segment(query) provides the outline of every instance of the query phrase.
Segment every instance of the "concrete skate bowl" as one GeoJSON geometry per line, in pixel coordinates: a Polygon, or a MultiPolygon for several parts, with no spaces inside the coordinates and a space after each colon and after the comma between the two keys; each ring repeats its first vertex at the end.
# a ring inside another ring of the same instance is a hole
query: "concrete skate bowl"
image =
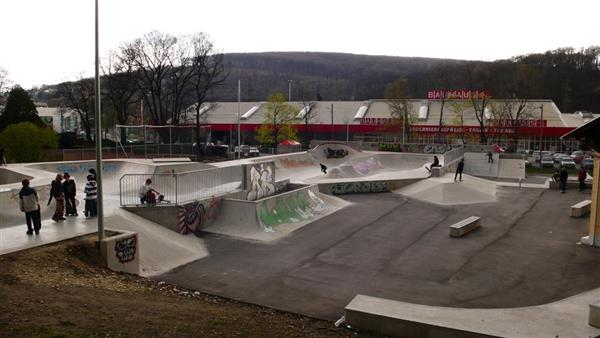
{"type": "Polygon", "coordinates": [[[489,203],[497,201],[496,192],[496,185],[494,182],[467,175],[463,175],[463,181],[454,182],[453,175],[448,175],[438,178],[432,178],[414,183],[396,190],[393,192],[412,198],[440,205],[456,205],[482,203],[489,203]]]}

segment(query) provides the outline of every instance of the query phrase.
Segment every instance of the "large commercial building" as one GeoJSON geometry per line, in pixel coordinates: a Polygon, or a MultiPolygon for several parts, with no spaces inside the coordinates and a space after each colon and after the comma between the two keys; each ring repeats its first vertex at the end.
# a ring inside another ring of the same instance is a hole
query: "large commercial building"
{"type": "MultiPolygon", "coordinates": [[[[308,133],[312,139],[407,143],[463,142],[479,142],[480,126],[471,101],[462,99],[446,100],[434,99],[408,100],[411,116],[410,138],[391,126],[392,116],[390,106],[386,100],[374,99],[365,101],[323,101],[315,102],[309,113],[311,117],[306,127],[304,118],[307,109],[302,102],[289,102],[297,111],[296,118],[292,121],[301,136],[308,127],[308,133]]],[[[562,114],[552,100],[531,100],[527,102],[517,124],[513,116],[518,109],[518,101],[490,100],[483,112],[486,134],[490,142],[509,145],[518,149],[538,149],[541,140],[543,149],[554,150],[576,147],[575,141],[559,139],[563,135],[597,116],[589,113],[562,114]]],[[[255,131],[264,123],[267,106],[267,102],[219,102],[204,107],[201,111],[201,120],[211,127],[212,138],[227,144],[235,144],[237,139],[238,117],[240,125],[242,144],[255,144],[255,131]]],[[[195,123],[195,114],[190,110],[182,120],[190,124],[195,123]]]]}

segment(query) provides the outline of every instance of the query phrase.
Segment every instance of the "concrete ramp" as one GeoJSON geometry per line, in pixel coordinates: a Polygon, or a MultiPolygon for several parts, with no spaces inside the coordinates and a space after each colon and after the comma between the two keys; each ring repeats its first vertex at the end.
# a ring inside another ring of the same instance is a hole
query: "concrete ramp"
{"type": "Polygon", "coordinates": [[[294,231],[343,208],[351,204],[339,198],[319,193],[317,186],[309,186],[291,191],[254,201],[224,198],[219,215],[214,222],[203,230],[210,232],[248,239],[268,242],[282,238],[294,231]]]}
{"type": "Polygon", "coordinates": [[[412,198],[418,199],[427,202],[443,205],[449,205],[468,204],[492,202],[496,201],[496,186],[494,182],[474,177],[467,175],[463,175],[463,182],[455,182],[452,175],[447,175],[440,178],[431,178],[419,181],[415,183],[394,191],[396,193],[412,198]]]}

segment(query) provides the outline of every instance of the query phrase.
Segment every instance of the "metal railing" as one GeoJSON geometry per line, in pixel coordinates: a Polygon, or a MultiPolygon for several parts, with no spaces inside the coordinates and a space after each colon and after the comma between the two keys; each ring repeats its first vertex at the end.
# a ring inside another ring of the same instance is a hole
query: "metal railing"
{"type": "Polygon", "coordinates": [[[218,168],[214,168],[169,174],[126,174],[121,177],[119,181],[120,201],[120,206],[130,206],[142,204],[140,192],[147,179],[152,180],[151,187],[165,198],[160,204],[172,204],[179,205],[190,201],[197,200],[212,196],[220,195],[243,188],[243,167],[239,165],[230,167],[218,168]]]}

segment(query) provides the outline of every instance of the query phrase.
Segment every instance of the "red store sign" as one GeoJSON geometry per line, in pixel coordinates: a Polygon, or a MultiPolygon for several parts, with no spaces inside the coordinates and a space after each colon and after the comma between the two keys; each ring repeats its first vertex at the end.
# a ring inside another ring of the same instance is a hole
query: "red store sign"
{"type": "Polygon", "coordinates": [[[473,98],[477,99],[490,98],[491,96],[488,91],[482,90],[431,90],[427,92],[427,99],[469,99],[473,98]]]}

